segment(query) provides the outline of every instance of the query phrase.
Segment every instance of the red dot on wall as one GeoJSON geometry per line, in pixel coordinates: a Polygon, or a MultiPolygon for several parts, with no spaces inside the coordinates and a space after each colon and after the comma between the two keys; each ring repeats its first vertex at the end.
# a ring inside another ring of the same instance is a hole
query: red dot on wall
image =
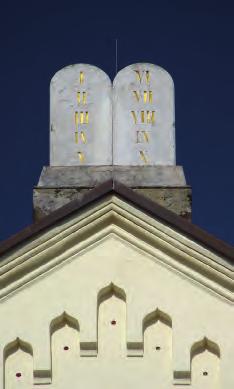
{"type": "Polygon", "coordinates": [[[19,372],[17,372],[16,375],[17,378],[19,378],[23,375],[19,372]]]}
{"type": "Polygon", "coordinates": [[[112,320],[111,323],[111,325],[116,325],[117,324],[116,320],[112,320]]]}

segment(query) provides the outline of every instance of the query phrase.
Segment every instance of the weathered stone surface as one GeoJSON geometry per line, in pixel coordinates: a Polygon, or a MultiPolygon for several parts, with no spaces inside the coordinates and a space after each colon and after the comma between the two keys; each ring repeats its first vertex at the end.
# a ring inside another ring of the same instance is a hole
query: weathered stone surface
{"type": "Polygon", "coordinates": [[[182,166],[87,166],[77,167],[71,166],[73,167],[44,167],[39,180],[38,187],[93,187],[109,179],[113,179],[121,182],[128,187],[143,187],[166,186],[170,187],[185,186],[186,182],[182,166]]]}
{"type": "MultiPolygon", "coordinates": [[[[82,198],[87,191],[94,188],[44,188],[36,187],[33,193],[34,215],[35,220],[38,220],[65,205],[71,201],[82,198]]],[[[156,188],[151,188],[133,188],[132,189],[173,212],[189,220],[191,219],[191,187],[164,188],[160,187],[156,188]]]]}
{"type": "Polygon", "coordinates": [[[56,73],[51,82],[50,131],[50,166],[43,168],[38,185],[34,190],[33,200],[35,218],[38,219],[52,212],[73,200],[81,198],[89,190],[108,180],[115,180],[136,191],[176,213],[189,219],[191,215],[191,189],[186,184],[183,168],[175,165],[174,91],[174,86],[170,75],[163,69],[155,65],[144,63],[137,63],[129,66],[121,70],[115,78],[113,89],[109,78],[102,70],[90,65],[80,64],[69,66],[56,73]]]}
{"type": "Polygon", "coordinates": [[[51,80],[50,97],[50,166],[91,165],[104,165],[112,163],[112,86],[109,77],[101,70],[94,66],[85,64],[76,64],[64,68],[57,72],[51,80]]]}
{"type": "Polygon", "coordinates": [[[82,199],[85,193],[91,189],[89,188],[82,188],[84,189],[76,188],[37,188],[39,187],[33,189],[33,197],[34,219],[38,220],[48,215],[54,211],[69,203],[71,201],[78,199],[82,199]]]}
{"type": "Polygon", "coordinates": [[[190,187],[183,187],[179,188],[132,188],[137,192],[149,198],[153,201],[173,212],[187,219],[187,220],[191,220],[192,210],[192,191],[190,187]]]}
{"type": "Polygon", "coordinates": [[[172,78],[165,70],[158,66],[146,63],[138,63],[126,67],[119,72],[114,80],[113,99],[113,163],[116,165],[175,165],[175,131],[174,124],[175,120],[174,113],[174,87],[172,78]]]}
{"type": "Polygon", "coordinates": [[[121,182],[125,185],[129,187],[140,187],[171,186],[185,186],[186,182],[182,166],[114,166],[113,173],[113,178],[121,182]]]}

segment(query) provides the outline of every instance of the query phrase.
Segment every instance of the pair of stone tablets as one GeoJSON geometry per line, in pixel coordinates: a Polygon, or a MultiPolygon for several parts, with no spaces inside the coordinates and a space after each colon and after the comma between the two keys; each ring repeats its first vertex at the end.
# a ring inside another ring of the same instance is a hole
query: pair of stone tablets
{"type": "Polygon", "coordinates": [[[175,165],[175,139],[174,116],[174,88],[171,76],[162,68],[152,64],[144,63],[139,63],[128,66],[120,71],[114,79],[113,86],[107,74],[95,66],[84,64],[71,65],[58,71],[52,79],[50,93],[50,166],[115,165],[125,165],[129,166],[146,165],[175,165]]]}

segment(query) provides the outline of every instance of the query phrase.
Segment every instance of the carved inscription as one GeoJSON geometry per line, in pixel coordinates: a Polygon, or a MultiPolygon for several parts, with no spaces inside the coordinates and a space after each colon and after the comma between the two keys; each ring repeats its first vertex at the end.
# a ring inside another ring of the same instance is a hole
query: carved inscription
{"type": "Polygon", "coordinates": [[[142,143],[146,142],[149,143],[149,132],[144,130],[140,130],[139,132],[139,129],[136,133],[136,143],[142,143]]]}
{"type": "Polygon", "coordinates": [[[80,71],[79,79],[79,83],[82,84],[84,83],[84,72],[82,71],[80,71]]]}
{"type": "MultiPolygon", "coordinates": [[[[87,91],[85,90],[81,90],[79,89],[76,94],[77,98],[77,103],[78,109],[80,108],[83,110],[75,111],[75,143],[78,145],[87,143],[87,135],[86,137],[87,126],[89,122],[89,112],[84,110],[86,105],[87,107],[87,91]]],[[[84,163],[85,161],[85,151],[82,151],[78,150],[77,153],[78,158],[80,163],[84,163]]],[[[85,78],[85,73],[82,71],[80,71],[79,78],[79,88],[83,86],[85,78]]]]}
{"type": "Polygon", "coordinates": [[[149,109],[153,103],[153,91],[149,89],[151,76],[150,71],[148,70],[138,71],[140,70],[133,70],[136,76],[136,82],[139,89],[132,91],[135,101],[139,106],[139,110],[131,111],[131,115],[133,120],[133,125],[135,126],[136,134],[136,144],[142,144],[141,148],[137,150],[138,157],[139,157],[141,162],[145,164],[149,164],[150,160],[148,155],[147,150],[144,146],[145,143],[150,143],[150,135],[151,125],[155,123],[155,111],[150,109],[146,110],[140,110],[146,103],[149,109]],[[145,124],[144,128],[139,128],[140,124],[145,124]]]}
{"type": "Polygon", "coordinates": [[[77,101],[78,105],[82,104],[86,104],[87,100],[87,92],[83,91],[83,92],[78,91],[77,94],[77,101]]]}
{"type": "Polygon", "coordinates": [[[151,103],[153,102],[153,95],[152,91],[146,91],[144,90],[143,92],[134,90],[133,93],[133,95],[137,102],[141,102],[139,101],[146,103],[148,102],[151,103]]]}
{"type": "Polygon", "coordinates": [[[50,165],[55,166],[90,165],[107,165],[113,163],[119,165],[175,165],[174,114],[174,93],[173,82],[169,74],[161,68],[155,65],[142,63],[129,66],[119,72],[114,80],[113,97],[111,83],[107,75],[99,69],[90,65],[79,64],[67,67],[56,73],[51,82],[50,127],[51,145],[50,158],[50,165]]]}
{"type": "Polygon", "coordinates": [[[142,82],[146,82],[144,83],[149,84],[150,80],[150,71],[148,70],[144,70],[142,71],[138,70],[134,70],[134,71],[136,75],[137,81],[141,84],[142,82]]]}
{"type": "Polygon", "coordinates": [[[114,142],[113,146],[114,154],[114,163],[121,165],[170,165],[175,164],[174,133],[174,95],[173,82],[169,74],[164,70],[156,65],[140,63],[125,68],[118,73],[114,81],[114,94],[113,92],[114,111],[113,126],[114,142]]]}
{"type": "Polygon", "coordinates": [[[51,119],[51,141],[50,164],[54,166],[93,165],[106,165],[112,163],[112,133],[111,129],[112,123],[112,114],[111,83],[107,75],[101,70],[92,65],[76,64],[78,65],[69,66],[56,73],[51,82],[51,111],[50,115],[51,119]]]}
{"type": "Polygon", "coordinates": [[[151,111],[147,110],[149,111],[131,111],[132,116],[134,124],[145,123],[150,124],[154,124],[155,120],[155,111],[151,111]]]}

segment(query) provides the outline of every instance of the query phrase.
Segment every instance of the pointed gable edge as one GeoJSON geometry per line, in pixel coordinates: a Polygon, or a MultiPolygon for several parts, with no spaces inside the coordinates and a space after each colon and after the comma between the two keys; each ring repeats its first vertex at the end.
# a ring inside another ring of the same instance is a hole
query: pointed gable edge
{"type": "Polygon", "coordinates": [[[229,264],[233,266],[234,260],[234,248],[223,241],[218,239],[194,224],[186,220],[165,208],[159,205],[147,198],[126,187],[126,186],[115,180],[108,180],[94,189],[85,194],[83,198],[79,200],[72,201],[66,205],[55,211],[41,220],[28,226],[16,234],[1,243],[0,244],[0,255],[5,254],[12,249],[45,230],[60,220],[89,205],[112,193],[126,200],[135,206],[147,213],[152,217],[161,221],[165,224],[184,234],[189,238],[218,254],[223,256],[229,264]]]}

